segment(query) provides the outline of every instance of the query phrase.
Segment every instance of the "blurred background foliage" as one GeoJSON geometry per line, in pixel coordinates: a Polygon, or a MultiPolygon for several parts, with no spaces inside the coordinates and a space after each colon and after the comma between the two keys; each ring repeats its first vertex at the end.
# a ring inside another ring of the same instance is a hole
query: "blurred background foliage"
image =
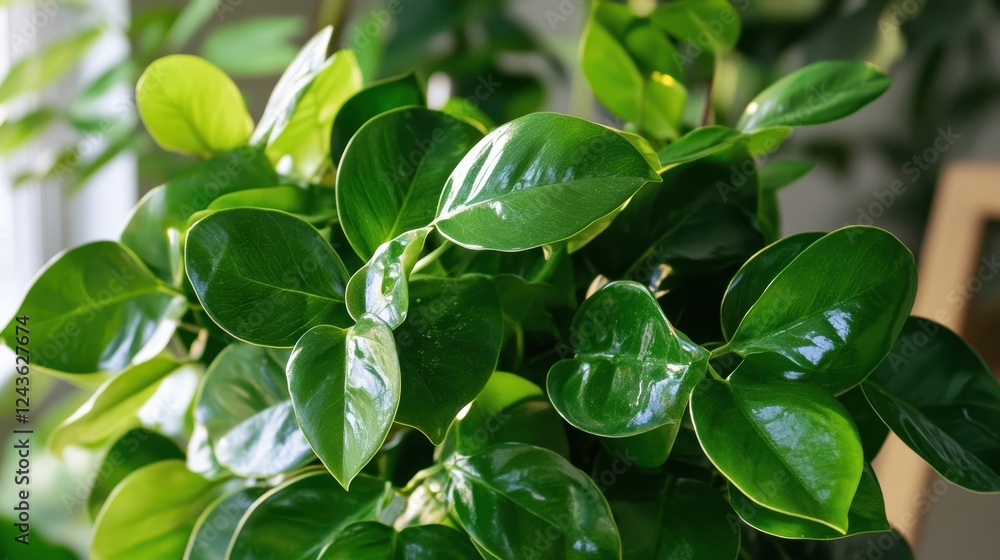
{"type": "MultiPolygon", "coordinates": [[[[368,82],[413,70],[430,85],[431,105],[452,97],[476,99],[478,108],[497,123],[534,111],[552,109],[622,126],[595,99],[579,65],[580,34],[589,12],[588,0],[314,0],[281,3],[253,0],[132,1],[126,24],[97,0],[52,0],[76,30],[36,48],[15,62],[0,83],[0,163],[11,166],[18,151],[30,150],[34,156],[15,174],[22,189],[40,182],[56,182],[68,193],[84,188],[97,171],[122,154],[132,153],[138,161],[140,194],[197,162],[159,149],[140,125],[131,93],[140,71],[155,58],[180,52],[202,55],[231,75],[245,93],[251,114],[259,115],[275,80],[303,43],[319,28],[334,24],[336,44],[356,51],[368,82]],[[69,103],[36,105],[22,101],[47,88],[62,88],[98,39],[110,33],[127,40],[129,54],[67,97],[69,103]],[[503,84],[492,95],[480,96],[476,90],[492,82],[503,84]],[[100,137],[100,150],[82,150],[100,137]]],[[[715,123],[732,125],[750,99],[773,80],[809,63],[826,59],[867,59],[895,76],[888,95],[863,113],[862,119],[800,132],[783,147],[778,157],[816,162],[841,202],[822,224],[808,217],[797,220],[798,208],[785,200],[787,234],[803,229],[828,229],[865,220],[865,206],[894,179],[906,180],[907,195],[874,218],[917,250],[942,162],[970,150],[950,152],[911,174],[906,166],[950,127],[974,138],[995,113],[1000,92],[1000,65],[997,60],[1000,0],[732,0],[743,21],[738,47],[717,60],[707,51],[685,62],[689,100],[686,126],[697,126],[707,90],[711,92],[715,123]],[[711,89],[706,84],[713,64],[718,70],[711,89]]],[[[33,515],[47,520],[31,553],[46,559],[75,557],[72,550],[41,543],[45,537],[84,551],[88,532],[85,511],[72,500],[101,457],[78,450],[64,462],[40,451],[34,456],[35,486],[51,489],[33,503],[33,515]]],[[[36,376],[32,395],[45,406],[36,428],[36,441],[43,441],[48,429],[82,402],[83,396],[48,377],[36,376]]],[[[626,3],[638,13],[652,11],[661,0],[631,0],[626,3]]],[[[12,401],[12,385],[0,391],[5,402],[12,401]]],[[[13,457],[6,453],[4,472],[11,471],[13,457]]],[[[11,50],[22,49],[15,34],[11,50]]],[[[0,8],[20,1],[0,0],[0,8]]],[[[1000,156],[988,146],[986,155],[1000,156]]]]}

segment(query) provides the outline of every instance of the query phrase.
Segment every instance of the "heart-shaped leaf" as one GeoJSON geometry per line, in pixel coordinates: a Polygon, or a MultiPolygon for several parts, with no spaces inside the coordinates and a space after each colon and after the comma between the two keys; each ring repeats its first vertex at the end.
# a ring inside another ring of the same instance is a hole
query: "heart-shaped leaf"
{"type": "Polygon", "coordinates": [[[294,349],[287,368],[288,384],[296,416],[309,443],[332,474],[347,489],[354,478],[376,453],[388,434],[400,400],[400,370],[392,330],[374,315],[363,315],[354,326],[346,330],[328,326],[319,326],[304,334],[294,349]]]}
{"type": "Polygon", "coordinates": [[[409,283],[408,278],[424,245],[425,239],[431,228],[424,228],[403,233],[378,247],[369,261],[351,277],[346,290],[346,302],[349,313],[356,319],[367,312],[375,315],[392,328],[398,327],[406,318],[409,305],[409,283]]]}
{"type": "Polygon", "coordinates": [[[464,157],[449,178],[438,207],[436,224],[439,231],[453,241],[468,248],[507,251],[523,250],[564,240],[586,229],[590,224],[615,211],[644,184],[660,179],[641,153],[626,139],[612,130],[578,118],[550,113],[536,113],[519,118],[492,131],[464,157]]]}
{"type": "MultiPolygon", "coordinates": [[[[101,508],[115,487],[133,472],[153,463],[166,460],[184,460],[185,454],[174,441],[167,437],[144,428],[134,428],[123,435],[108,449],[98,470],[86,503],[90,519],[95,521],[101,508]]],[[[73,502],[63,501],[68,506],[73,502]]]]}
{"type": "Polygon", "coordinates": [[[241,518],[226,557],[232,560],[313,560],[348,526],[358,521],[377,519],[391,493],[388,483],[364,475],[357,477],[349,493],[325,470],[311,470],[284,482],[261,496],[241,518]]]}
{"type": "Polygon", "coordinates": [[[436,444],[441,442],[459,411],[475,398],[487,383],[496,366],[503,334],[503,323],[499,299],[487,277],[469,275],[456,279],[427,278],[412,281],[410,285],[410,315],[394,332],[402,377],[402,395],[396,421],[417,428],[436,444]]]}
{"type": "MultiPolygon", "coordinates": [[[[30,316],[31,365],[35,368],[71,374],[84,374],[119,371],[127,367],[140,350],[154,352],[166,344],[184,307],[184,297],[159,282],[126,247],[111,241],[98,241],[72,249],[54,258],[36,278],[17,311],[17,316],[30,316]]],[[[13,318],[0,334],[4,344],[14,349],[18,337],[27,334],[13,318]]]]}
{"type": "Polygon", "coordinates": [[[595,484],[581,472],[557,454],[529,445],[505,442],[470,457],[458,457],[447,465],[450,478],[448,494],[457,520],[479,546],[498,558],[529,558],[538,556],[579,560],[592,558],[604,560],[621,559],[621,543],[609,506],[595,484]]]}
{"type": "Polygon", "coordinates": [[[927,319],[911,317],[907,321],[890,354],[861,386],[874,409],[892,431],[946,479],[975,492],[1000,492],[1000,388],[991,370],[968,344],[948,328],[927,319]]]}
{"type": "Polygon", "coordinates": [[[340,535],[320,556],[320,560],[355,560],[359,559],[372,560],[481,560],[481,557],[467,536],[449,526],[434,524],[409,527],[397,532],[391,527],[375,522],[367,521],[356,523],[344,530],[340,535]]]}
{"type": "Polygon", "coordinates": [[[164,185],[154,188],[139,201],[121,235],[121,242],[132,249],[152,270],[157,276],[174,286],[180,286],[184,280],[183,247],[190,219],[195,213],[205,210],[217,198],[246,189],[272,187],[278,183],[277,176],[262,152],[251,148],[244,148],[196,164],[177,175],[164,185]]]}
{"type": "Polygon", "coordinates": [[[813,385],[781,382],[764,383],[744,381],[752,376],[742,375],[740,370],[753,366],[744,361],[727,382],[705,379],[694,392],[691,401],[691,414],[699,441],[710,460],[739,490],[753,501],[778,512],[818,522],[844,535],[849,528],[848,513],[864,467],[863,452],[857,431],[847,411],[827,392],[813,385]]]}
{"type": "Polygon", "coordinates": [[[331,133],[330,156],[335,165],[339,167],[348,144],[353,137],[364,124],[378,115],[400,107],[425,105],[423,88],[413,73],[409,73],[371,84],[355,94],[346,101],[334,120],[331,133]]]}
{"type": "Polygon", "coordinates": [[[576,357],[558,362],[549,371],[547,382],[548,393],[557,410],[570,424],[584,431],[607,437],[634,436],[668,424],[679,427],[690,393],[707,372],[708,352],[677,331],[670,325],[652,294],[643,286],[631,280],[609,283],[583,302],[574,317],[570,338],[575,347],[576,357]]]}
{"type": "Polygon", "coordinates": [[[682,117],[687,93],[681,81],[682,69],[677,52],[665,34],[647,18],[635,16],[629,7],[605,1],[595,2],[582,41],[581,63],[585,75],[597,98],[614,113],[653,135],[661,138],[674,134],[682,117]]]}
{"type": "Polygon", "coordinates": [[[287,120],[276,122],[268,140],[266,151],[269,158],[282,173],[291,174],[307,180],[314,180],[329,160],[330,134],[335,118],[346,101],[362,88],[362,75],[356,56],[351,50],[340,50],[332,55],[316,72],[311,81],[303,90],[287,120]]]}
{"type": "Polygon", "coordinates": [[[340,220],[347,238],[358,255],[368,260],[378,247],[403,233],[427,226],[434,220],[437,204],[449,175],[463,157],[482,137],[482,133],[470,124],[445,114],[419,107],[406,107],[376,116],[359,129],[343,155],[337,175],[337,203],[340,220]]]}
{"type": "Polygon", "coordinates": [[[809,65],[776,81],[753,99],[738,122],[737,128],[748,131],[777,126],[797,126],[821,124],[848,116],[877,98],[888,89],[892,79],[869,63],[853,61],[823,61],[809,65]]]}
{"type": "Polygon", "coordinates": [[[237,530],[239,521],[259,497],[269,490],[266,486],[258,485],[234,490],[221,496],[208,506],[197,520],[187,543],[184,560],[214,560],[225,558],[230,543],[237,530]]]}
{"type": "Polygon", "coordinates": [[[187,470],[182,460],[167,460],[154,463],[134,472],[115,488],[102,508],[95,523],[89,558],[96,560],[133,560],[137,558],[162,559],[183,557],[188,538],[201,511],[217,497],[222,489],[219,483],[211,482],[187,470]]]}
{"type": "Polygon", "coordinates": [[[80,408],[54,428],[48,438],[47,446],[55,455],[61,457],[66,447],[70,445],[99,443],[110,437],[119,435],[132,425],[138,423],[137,413],[153,396],[164,379],[185,366],[170,357],[160,356],[127,369],[103,383],[80,408]]]}
{"type": "Polygon", "coordinates": [[[314,459],[312,450],[299,427],[292,409],[285,373],[288,352],[237,344],[226,347],[208,368],[195,405],[195,420],[206,428],[215,458],[230,471],[243,477],[263,478],[290,471],[314,459]]]}
{"type": "MultiPolygon", "coordinates": [[[[794,539],[826,540],[843,538],[845,535],[825,525],[803,518],[783,514],[765,507],[753,501],[732,485],[729,489],[731,506],[744,522],[760,531],[783,538],[794,539]]],[[[875,532],[888,532],[891,528],[886,518],[885,505],[879,483],[871,466],[866,464],[857,490],[850,507],[847,535],[875,532]]]]}
{"type": "MultiPolygon", "coordinates": [[[[814,384],[836,393],[843,392],[860,383],[889,352],[913,304],[916,288],[916,270],[911,252],[889,233],[881,229],[863,226],[850,226],[826,235],[807,247],[773,278],[746,313],[727,345],[727,349],[756,362],[752,373],[770,379],[783,379],[814,384]]],[[[773,260],[779,263],[808,237],[777,245],[784,255],[773,260]]],[[[775,264],[766,263],[761,268],[769,271],[775,264]]],[[[769,253],[769,247],[758,258],[769,253]]]]}
{"type": "Polygon", "coordinates": [[[202,219],[189,230],[185,254],[187,272],[198,298],[213,321],[233,336],[252,344],[276,347],[291,347],[309,328],[324,324],[345,326],[351,323],[344,302],[344,293],[348,275],[343,263],[321,234],[304,221],[282,212],[256,209],[237,208],[217,212],[202,219]]]}
{"type": "Polygon", "coordinates": [[[253,128],[253,123],[239,89],[224,72],[206,60],[190,55],[169,55],[151,63],[140,77],[136,86],[136,100],[138,112],[151,136],[165,150],[198,155],[204,157],[234,149],[247,140],[253,128]]]}
{"type": "Polygon", "coordinates": [[[700,49],[705,48],[714,53],[720,53],[735,46],[740,34],[740,14],[729,0],[681,0],[658,6],[650,16],[652,21],[692,48],[681,52],[689,57],[700,55],[700,49]]]}

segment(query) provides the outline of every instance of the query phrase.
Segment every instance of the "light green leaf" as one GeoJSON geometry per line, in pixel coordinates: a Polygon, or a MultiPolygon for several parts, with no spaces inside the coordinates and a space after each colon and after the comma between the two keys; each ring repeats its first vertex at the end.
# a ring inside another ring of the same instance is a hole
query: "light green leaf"
{"type": "Polygon", "coordinates": [[[283,71],[296,56],[295,38],[301,34],[306,26],[303,16],[293,15],[282,16],[276,15],[245,18],[211,28],[202,45],[203,56],[229,74],[238,77],[251,77],[268,76],[283,71]]]}
{"type": "Polygon", "coordinates": [[[650,16],[651,20],[672,35],[696,49],[705,49],[711,52],[720,53],[735,46],[740,35],[740,14],[729,0],[678,0],[657,7],[650,16]]]}
{"type": "Polygon", "coordinates": [[[0,125],[0,155],[9,154],[44,133],[51,124],[56,120],[57,114],[53,109],[45,107],[33,111],[14,121],[7,120],[0,125]]]}
{"type": "Polygon", "coordinates": [[[89,48],[102,34],[103,30],[94,28],[69,37],[51,42],[35,54],[26,56],[15,62],[0,83],[0,105],[21,95],[39,90],[49,85],[73,67],[87,53],[89,48]]]}
{"type": "MultiPolygon", "coordinates": [[[[108,449],[97,471],[98,475],[93,479],[93,485],[87,498],[87,510],[91,521],[96,520],[98,513],[115,487],[134,471],[156,462],[173,459],[184,460],[184,453],[173,440],[158,433],[142,428],[134,428],[123,435],[108,449]]],[[[48,445],[52,446],[51,438],[48,445]]]]}
{"type": "Polygon", "coordinates": [[[217,560],[225,558],[229,545],[237,530],[240,520],[260,496],[268,490],[266,486],[257,485],[234,490],[217,498],[198,518],[193,528],[184,553],[184,560],[217,560]]]}

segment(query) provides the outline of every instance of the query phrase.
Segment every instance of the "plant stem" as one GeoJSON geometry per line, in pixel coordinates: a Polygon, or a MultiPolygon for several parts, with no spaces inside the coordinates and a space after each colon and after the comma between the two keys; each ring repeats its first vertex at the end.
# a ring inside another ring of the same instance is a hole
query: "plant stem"
{"type": "Polygon", "coordinates": [[[731,352],[728,347],[728,343],[713,349],[710,353],[710,360],[717,358],[731,352]]]}
{"type": "Polygon", "coordinates": [[[449,249],[455,245],[447,239],[442,242],[443,243],[424,257],[419,260],[414,266],[411,273],[416,273],[425,268],[434,262],[449,249]]]}
{"type": "Polygon", "coordinates": [[[725,382],[725,380],[714,368],[714,367],[709,364],[708,367],[708,371],[711,376],[715,379],[719,381],[725,382]]]}
{"type": "Polygon", "coordinates": [[[530,277],[528,281],[533,283],[538,282],[543,282],[549,279],[555,272],[564,257],[567,253],[567,245],[563,243],[554,248],[542,267],[538,272],[530,277]]]}
{"type": "Polygon", "coordinates": [[[701,122],[701,126],[706,126],[714,124],[713,95],[714,80],[718,65],[718,55],[715,55],[712,73],[709,76],[706,86],[705,99],[701,122]]]}

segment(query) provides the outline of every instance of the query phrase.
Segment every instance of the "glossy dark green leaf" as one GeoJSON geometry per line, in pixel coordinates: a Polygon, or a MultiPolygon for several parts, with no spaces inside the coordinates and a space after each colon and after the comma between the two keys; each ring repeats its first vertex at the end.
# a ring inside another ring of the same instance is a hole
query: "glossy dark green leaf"
{"type": "Polygon", "coordinates": [[[476,397],[488,381],[496,365],[503,334],[503,326],[499,300],[493,287],[487,278],[482,276],[465,276],[458,279],[421,279],[410,282],[410,309],[408,319],[394,331],[402,378],[402,396],[395,421],[420,429],[433,443],[440,443],[458,412],[476,397]]]}
{"type": "Polygon", "coordinates": [[[47,441],[48,448],[57,456],[61,457],[66,446],[99,443],[110,437],[117,436],[137,422],[136,414],[156,392],[164,379],[182,368],[184,364],[165,356],[160,356],[128,368],[101,384],[84,404],[52,430],[47,441]]]}
{"type": "Polygon", "coordinates": [[[134,428],[123,435],[109,448],[102,461],[87,499],[87,510],[91,520],[95,520],[101,508],[115,487],[133,472],[155,462],[174,459],[184,460],[184,453],[173,440],[155,432],[142,428],[134,428]]]}
{"type": "Polygon", "coordinates": [[[315,457],[296,420],[289,394],[285,373],[288,352],[238,344],[226,347],[216,358],[206,372],[195,406],[195,420],[205,427],[216,460],[230,471],[241,476],[262,478],[288,472],[308,462],[315,457]]]}
{"type": "Polygon", "coordinates": [[[729,350],[755,361],[757,365],[751,372],[772,379],[779,378],[816,384],[837,394],[859,384],[889,352],[913,304],[916,288],[916,270],[912,254],[900,241],[884,230],[865,226],[851,226],[833,232],[812,243],[778,273],[748,310],[727,344],[729,350]]]}
{"type": "MultiPolygon", "coordinates": [[[[783,538],[796,539],[822,540],[843,538],[845,535],[830,527],[807,519],[783,514],[760,505],[747,497],[735,487],[730,487],[730,504],[743,521],[760,531],[783,538]]],[[[871,466],[866,464],[859,484],[850,507],[848,522],[847,535],[876,532],[887,532],[891,528],[887,520],[884,501],[879,483],[871,466]]]]}
{"type": "Polygon", "coordinates": [[[306,180],[317,180],[324,169],[329,166],[330,133],[335,119],[347,100],[362,88],[362,77],[356,56],[351,50],[336,51],[317,71],[296,101],[294,108],[286,121],[279,120],[275,124],[267,144],[266,153],[279,170],[306,180]]]}
{"type": "Polygon", "coordinates": [[[151,136],[162,149],[205,157],[235,149],[247,140],[252,130],[253,123],[239,89],[223,71],[206,60],[190,55],[176,54],[161,58],[150,64],[140,77],[136,87],[136,103],[139,114],[151,136]]]}
{"type": "Polygon", "coordinates": [[[346,527],[358,521],[376,519],[392,492],[387,483],[364,475],[357,477],[349,493],[325,470],[312,470],[288,480],[261,496],[241,519],[236,533],[230,545],[227,558],[231,560],[314,560],[329,543],[346,527]]]}
{"type": "Polygon", "coordinates": [[[405,232],[378,247],[370,260],[351,277],[346,290],[346,302],[349,313],[356,320],[366,313],[374,314],[391,328],[396,328],[406,319],[409,305],[409,276],[423,248],[429,227],[405,232]]]}
{"type": "Polygon", "coordinates": [[[315,34],[299,51],[278,80],[268,100],[261,117],[250,139],[251,144],[256,145],[267,140],[276,125],[283,126],[291,117],[297,103],[304,91],[312,82],[316,74],[327,62],[327,50],[333,34],[333,26],[326,26],[315,34]]]}
{"type": "Polygon", "coordinates": [[[639,467],[652,469],[663,465],[668,459],[671,453],[675,439],[679,433],[679,424],[666,424],[637,435],[618,438],[602,438],[602,444],[611,454],[620,453],[631,458],[630,462],[639,467]]]}
{"type": "Polygon", "coordinates": [[[609,506],[594,483],[581,472],[555,453],[528,445],[508,443],[494,446],[476,455],[457,458],[447,466],[450,477],[449,494],[457,520],[478,545],[498,558],[526,558],[595,559],[608,560],[621,558],[621,542],[609,506]]]}
{"type": "Polygon", "coordinates": [[[556,408],[569,423],[583,431],[609,437],[634,436],[668,424],[679,427],[690,393],[707,372],[708,352],[688,339],[670,325],[652,294],[643,285],[630,281],[620,281],[608,284],[584,301],[574,317],[570,338],[575,347],[576,357],[557,362],[549,372],[547,379],[548,394],[556,408]]]}
{"type": "Polygon", "coordinates": [[[820,124],[848,116],[877,98],[889,88],[892,79],[870,63],[853,61],[824,61],[809,65],[778,80],[755,97],[745,110],[737,125],[741,130],[748,131],[777,126],[796,126],[820,124]]]}
{"type": "Polygon", "coordinates": [[[320,560],[480,560],[481,557],[466,535],[446,525],[433,524],[408,527],[398,532],[389,526],[370,521],[356,523],[343,531],[340,535],[320,556],[320,560]]]}
{"type": "Polygon", "coordinates": [[[680,80],[682,76],[680,60],[674,47],[664,33],[647,18],[636,16],[629,7],[604,1],[595,2],[582,40],[581,62],[583,70],[598,100],[617,115],[657,137],[665,137],[675,133],[683,113],[687,92],[680,80]]]}
{"type": "Polygon", "coordinates": [[[359,129],[345,151],[337,174],[337,203],[340,220],[349,241],[359,256],[367,261],[378,247],[403,233],[428,226],[434,219],[437,205],[449,175],[463,157],[482,137],[482,133],[471,124],[442,113],[418,107],[406,107],[376,116],[359,129]]]}
{"type": "MultiPolygon", "coordinates": [[[[114,372],[124,369],[141,350],[154,351],[151,345],[164,346],[184,308],[185,298],[157,280],[127,248],[116,242],[98,241],[72,249],[55,257],[36,278],[17,310],[17,316],[29,315],[31,365],[36,368],[71,374],[114,372]]],[[[17,332],[18,324],[13,318],[0,334],[5,345],[13,349],[24,332],[17,332]]]]}
{"type": "Polygon", "coordinates": [[[330,155],[334,164],[338,166],[350,140],[366,122],[380,114],[397,108],[414,105],[419,106],[425,105],[423,88],[414,74],[409,73],[371,84],[355,94],[345,102],[333,122],[330,145],[330,155]]]}
{"type": "Polygon", "coordinates": [[[287,367],[288,383],[296,416],[309,443],[335,478],[346,488],[380,448],[388,433],[400,402],[400,366],[391,329],[374,315],[362,315],[354,326],[346,330],[328,326],[319,326],[307,332],[296,345],[287,367]]]}
{"type": "Polygon", "coordinates": [[[185,258],[188,275],[201,303],[214,322],[238,339],[263,346],[292,347],[309,328],[324,324],[345,326],[351,323],[344,302],[344,291],[349,277],[343,263],[324,238],[309,224],[282,212],[255,209],[237,208],[214,213],[201,220],[189,230],[185,258]]]}
{"type": "Polygon", "coordinates": [[[706,379],[694,392],[691,402],[692,417],[700,443],[713,464],[743,493],[755,502],[782,513],[815,521],[843,534],[848,530],[848,513],[864,467],[863,453],[858,433],[847,411],[827,391],[809,384],[748,382],[740,370],[751,366],[744,361],[728,382],[706,379]]]}
{"type": "Polygon", "coordinates": [[[862,386],[873,408],[894,433],[947,480],[975,492],[1000,492],[1000,387],[990,369],[969,345],[948,328],[927,319],[910,317],[891,352],[862,386]]]}
{"type": "Polygon", "coordinates": [[[730,522],[732,511],[718,490],[701,481],[681,479],[668,486],[661,499],[662,509],[659,518],[659,531],[656,537],[655,553],[649,557],[658,560],[734,560],[738,555],[740,544],[739,528],[730,522]]]}
{"type": "Polygon", "coordinates": [[[790,184],[803,177],[813,170],[815,165],[807,162],[787,161],[779,161],[766,164],[759,169],[759,176],[762,191],[769,192],[776,191],[790,184]]]}
{"type": "Polygon", "coordinates": [[[517,324],[526,331],[556,332],[553,315],[553,309],[573,309],[575,305],[575,297],[572,292],[549,282],[532,282],[515,274],[504,273],[493,275],[491,278],[500,298],[505,319],[509,322],[517,324]]]}
{"type": "Polygon", "coordinates": [[[436,223],[438,230],[452,241],[469,248],[507,251],[522,250],[557,242],[571,237],[617,209],[645,183],[660,180],[641,153],[626,139],[612,130],[577,118],[550,113],[536,113],[517,119],[492,131],[466,155],[449,178],[439,204],[436,223]],[[560,131],[559,136],[552,137],[552,130],[560,131]]]}
{"type": "Polygon", "coordinates": [[[102,508],[95,523],[89,558],[93,560],[133,560],[137,558],[152,560],[168,560],[182,558],[189,535],[200,512],[219,495],[222,487],[188,471],[181,460],[167,460],[153,463],[136,471],[124,479],[113,491],[102,508]]]}
{"type": "Polygon", "coordinates": [[[561,418],[544,396],[541,388],[530,381],[514,374],[498,371],[493,373],[487,385],[470,405],[459,413],[457,421],[453,423],[444,442],[438,450],[438,457],[448,457],[453,453],[472,455],[495,444],[511,442],[523,443],[551,450],[569,459],[569,445],[561,418]]]}
{"type": "Polygon", "coordinates": [[[695,49],[705,49],[718,54],[735,46],[740,34],[740,14],[729,0],[680,0],[659,6],[650,15],[651,20],[671,34],[695,49]]]}
{"type": "Polygon", "coordinates": [[[838,396],[838,399],[850,413],[860,434],[866,462],[872,462],[878,454],[886,440],[890,431],[888,426],[884,423],[872,407],[864,393],[863,384],[838,396]]]}
{"type": "Polygon", "coordinates": [[[217,560],[225,558],[230,543],[237,530],[239,521],[256,500],[268,490],[267,486],[258,485],[234,490],[219,497],[203,511],[194,525],[185,550],[184,560],[217,560]]]}
{"type": "Polygon", "coordinates": [[[825,235],[818,232],[808,232],[789,236],[771,245],[756,254],[741,267],[729,284],[721,309],[721,322],[723,332],[727,340],[731,338],[746,314],[775,277],[783,270],[804,250],[825,235]]]}

